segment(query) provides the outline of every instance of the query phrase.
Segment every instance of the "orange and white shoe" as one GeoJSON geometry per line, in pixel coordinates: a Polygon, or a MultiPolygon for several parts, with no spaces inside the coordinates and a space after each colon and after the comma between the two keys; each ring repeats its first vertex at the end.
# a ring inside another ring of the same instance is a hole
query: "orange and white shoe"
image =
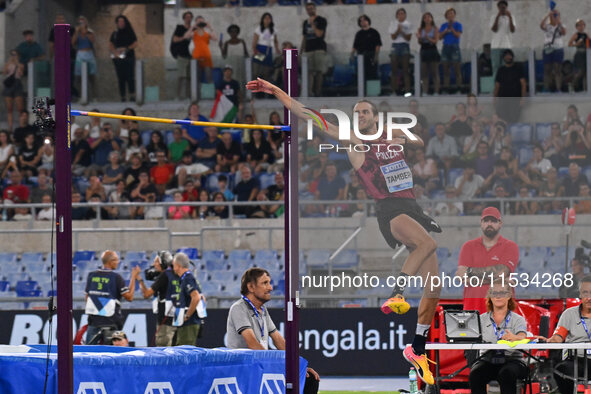
{"type": "Polygon", "coordinates": [[[404,297],[400,295],[389,299],[382,304],[381,309],[384,314],[388,314],[392,312],[399,314],[404,314],[408,312],[410,308],[409,303],[405,301],[404,297]]]}
{"type": "Polygon", "coordinates": [[[428,359],[425,354],[420,355],[416,355],[413,350],[411,345],[407,345],[404,350],[403,353],[404,358],[415,368],[417,372],[417,376],[425,383],[429,385],[434,385],[435,381],[433,376],[429,368],[429,363],[436,363],[428,359]]]}

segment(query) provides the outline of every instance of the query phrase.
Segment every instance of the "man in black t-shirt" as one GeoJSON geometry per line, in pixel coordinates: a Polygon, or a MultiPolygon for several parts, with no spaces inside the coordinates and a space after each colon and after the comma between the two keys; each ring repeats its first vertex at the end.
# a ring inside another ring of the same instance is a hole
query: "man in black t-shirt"
{"type": "MultiPolygon", "coordinates": [[[[245,165],[240,169],[241,179],[235,186],[233,191],[237,201],[255,201],[257,195],[260,188],[260,184],[258,180],[252,176],[252,171],[248,165],[245,165]]],[[[255,207],[253,206],[239,206],[235,208],[235,213],[249,215],[255,207]]]]}
{"type": "Polygon", "coordinates": [[[241,156],[241,146],[238,141],[234,141],[230,132],[224,132],[221,136],[221,143],[217,144],[216,162],[215,172],[235,172],[241,156]]]}
{"type": "Polygon", "coordinates": [[[201,287],[189,269],[190,261],[186,254],[181,252],[174,255],[173,270],[180,279],[180,293],[177,305],[177,310],[182,310],[184,323],[177,329],[176,341],[175,345],[195,345],[201,325],[201,320],[198,316],[197,307],[201,301],[201,287]]]}
{"type": "MultiPolygon", "coordinates": [[[[240,108],[242,100],[240,85],[237,81],[232,78],[233,74],[233,68],[229,65],[225,65],[223,72],[223,78],[216,87],[216,89],[221,91],[232,103],[240,108]]],[[[239,114],[238,117],[240,119],[243,117],[239,114]]]]}
{"type": "Polygon", "coordinates": [[[518,65],[514,63],[514,54],[510,49],[506,49],[503,55],[504,65],[499,68],[495,77],[494,98],[497,115],[508,123],[514,123],[519,120],[521,109],[524,103],[524,98],[526,95],[526,80],[522,65],[518,65]]]}
{"type": "Polygon", "coordinates": [[[301,47],[308,59],[308,69],[309,73],[308,86],[310,95],[319,97],[322,96],[323,75],[327,72],[328,67],[327,58],[327,46],[325,41],[325,37],[327,25],[327,20],[316,14],[316,5],[310,1],[306,5],[306,11],[309,17],[303,24],[303,38],[301,47]]]}
{"type": "Polygon", "coordinates": [[[19,126],[14,129],[13,136],[13,140],[16,145],[20,150],[24,145],[24,140],[26,135],[30,133],[35,135],[36,144],[41,143],[40,133],[37,127],[29,124],[29,112],[23,109],[19,115],[19,126]]]}
{"type": "Polygon", "coordinates": [[[356,33],[353,45],[351,56],[352,57],[356,54],[364,55],[364,74],[366,80],[373,80],[377,79],[377,61],[382,43],[379,32],[371,27],[371,20],[367,15],[363,15],[358,18],[358,25],[361,29],[356,33]]]}
{"type": "Polygon", "coordinates": [[[85,172],[86,168],[91,165],[91,149],[86,139],[83,138],[84,130],[78,127],[74,133],[74,138],[71,144],[71,148],[72,172],[77,175],[81,175],[85,172]]]}
{"type": "Polygon", "coordinates": [[[179,98],[187,97],[187,91],[189,76],[189,66],[191,58],[191,55],[189,51],[189,46],[191,39],[191,33],[189,30],[194,15],[189,11],[187,11],[182,14],[183,23],[176,26],[170,45],[170,49],[172,56],[176,59],[177,63],[178,93],[179,98]]]}

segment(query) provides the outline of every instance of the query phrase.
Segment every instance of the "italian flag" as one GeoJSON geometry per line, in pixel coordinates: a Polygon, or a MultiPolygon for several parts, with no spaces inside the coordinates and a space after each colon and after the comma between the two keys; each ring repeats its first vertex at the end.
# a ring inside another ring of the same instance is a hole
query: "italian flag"
{"type": "Polygon", "coordinates": [[[216,98],[210,116],[210,120],[214,122],[219,122],[230,123],[234,122],[237,114],[238,110],[237,106],[232,103],[220,90],[216,90],[216,98]]]}

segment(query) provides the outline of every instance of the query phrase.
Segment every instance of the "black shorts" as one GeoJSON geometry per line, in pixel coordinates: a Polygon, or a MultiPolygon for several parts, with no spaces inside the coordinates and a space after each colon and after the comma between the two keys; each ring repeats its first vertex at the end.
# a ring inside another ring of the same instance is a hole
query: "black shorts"
{"type": "Polygon", "coordinates": [[[390,221],[401,214],[406,214],[420,224],[423,228],[429,232],[441,233],[442,229],[431,217],[427,215],[414,199],[408,198],[389,198],[376,201],[376,214],[380,230],[385,240],[392,249],[394,249],[403,244],[393,236],[390,226],[390,221]]]}

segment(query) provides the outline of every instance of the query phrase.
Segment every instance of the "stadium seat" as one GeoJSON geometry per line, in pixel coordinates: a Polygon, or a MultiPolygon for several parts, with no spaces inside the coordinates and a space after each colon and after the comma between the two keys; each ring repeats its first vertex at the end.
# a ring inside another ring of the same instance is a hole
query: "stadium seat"
{"type": "Polygon", "coordinates": [[[508,127],[508,131],[511,136],[511,139],[514,146],[520,146],[527,145],[531,143],[532,135],[532,128],[531,124],[527,123],[516,123],[512,124],[508,127]]]}
{"type": "Polygon", "coordinates": [[[73,260],[73,264],[77,264],[78,261],[83,260],[89,261],[94,259],[95,253],[97,252],[93,251],[83,251],[79,250],[74,253],[73,260]]]}
{"type": "Polygon", "coordinates": [[[0,253],[0,264],[4,264],[2,265],[8,264],[15,263],[17,259],[17,257],[16,253],[0,253]]]}
{"type": "Polygon", "coordinates": [[[568,167],[559,167],[558,170],[558,178],[564,178],[568,176],[569,171],[568,167]]]}
{"type": "Polygon", "coordinates": [[[47,272],[48,270],[48,265],[43,261],[31,261],[23,264],[26,272],[33,273],[38,273],[47,272]]]}
{"type": "Polygon", "coordinates": [[[146,146],[149,144],[151,137],[152,130],[145,130],[141,132],[142,145],[146,146]]]}
{"type": "Polygon", "coordinates": [[[267,262],[277,262],[278,260],[278,256],[277,251],[269,249],[260,249],[262,250],[257,250],[255,254],[254,261],[259,267],[259,263],[263,264],[267,262]]]}
{"type": "Polygon", "coordinates": [[[127,260],[146,260],[146,255],[145,251],[128,251],[127,253],[126,251],[125,258],[127,260]]]}
{"type": "Polygon", "coordinates": [[[179,248],[176,252],[177,253],[181,252],[186,254],[191,260],[198,259],[199,257],[197,248],[189,247],[181,247],[183,248],[179,248]]]}
{"type": "Polygon", "coordinates": [[[334,66],[332,77],[332,87],[343,87],[351,85],[354,81],[355,72],[354,67],[347,65],[338,65],[338,64],[334,66]]]}
{"type": "Polygon", "coordinates": [[[334,268],[352,268],[357,266],[359,261],[359,257],[356,250],[352,249],[344,249],[335,257],[332,264],[334,268]]]}
{"type": "Polygon", "coordinates": [[[148,268],[150,264],[149,263],[147,260],[136,260],[128,262],[127,266],[130,271],[134,266],[139,266],[142,271],[143,271],[148,268]]]}
{"type": "Polygon", "coordinates": [[[451,168],[448,172],[447,181],[447,185],[455,186],[455,182],[457,178],[461,176],[463,172],[463,168],[451,168]]]}
{"type": "Polygon", "coordinates": [[[385,63],[387,64],[383,64],[379,65],[380,78],[382,86],[383,85],[387,85],[390,83],[390,79],[392,72],[391,63],[385,63]]]}
{"type": "Polygon", "coordinates": [[[270,186],[275,184],[275,174],[271,173],[272,174],[267,173],[263,173],[259,176],[260,188],[261,189],[266,189],[270,186]]]}
{"type": "Polygon", "coordinates": [[[436,254],[439,261],[446,259],[450,256],[450,252],[448,248],[446,247],[438,247],[436,250],[436,254]]]}
{"type": "MultiPolygon", "coordinates": [[[[1,281],[0,282],[0,293],[4,293],[9,291],[10,289],[10,282],[8,281],[3,281],[5,280],[1,281]]],[[[4,296],[3,294],[2,296],[4,296]]]]}
{"type": "Polygon", "coordinates": [[[19,281],[16,283],[15,290],[18,297],[38,297],[42,295],[41,291],[36,281],[19,281]]]}
{"type": "Polygon", "coordinates": [[[309,251],[306,261],[308,266],[325,266],[328,262],[331,253],[327,250],[318,250],[314,249],[309,251]]]}
{"type": "Polygon", "coordinates": [[[44,259],[44,254],[42,253],[31,252],[27,253],[23,253],[20,260],[23,265],[26,265],[30,263],[42,262],[44,259]]]}
{"type": "Polygon", "coordinates": [[[174,141],[174,137],[173,132],[172,130],[167,130],[163,132],[164,136],[164,139],[167,146],[174,141]]]}
{"type": "Polygon", "coordinates": [[[242,261],[250,261],[251,259],[251,254],[249,250],[243,249],[237,249],[231,251],[228,257],[228,262],[232,263],[239,260],[242,261]]]}
{"type": "Polygon", "coordinates": [[[27,281],[30,279],[30,275],[28,273],[22,272],[11,272],[9,273],[4,273],[2,274],[5,280],[10,282],[11,284],[15,284],[20,281],[27,281]]]}
{"type": "Polygon", "coordinates": [[[212,296],[219,295],[217,294],[221,293],[222,287],[222,283],[214,280],[210,280],[203,283],[202,284],[202,289],[205,294],[205,295],[212,296]]]}
{"type": "Polygon", "coordinates": [[[231,271],[218,271],[214,273],[215,278],[220,281],[224,283],[226,283],[235,282],[237,279],[235,273],[231,271]]]}
{"type": "Polygon", "coordinates": [[[536,141],[541,143],[542,142],[546,140],[551,134],[551,129],[552,123],[536,123],[535,138],[536,141]]]}
{"type": "Polygon", "coordinates": [[[588,181],[591,181],[591,166],[587,166],[582,169],[582,173],[586,176],[588,181]]]}
{"type": "Polygon", "coordinates": [[[526,146],[519,148],[518,156],[519,158],[518,163],[519,167],[523,167],[529,163],[529,162],[533,156],[533,150],[531,146],[526,146]]]}
{"type": "Polygon", "coordinates": [[[221,261],[214,261],[206,260],[205,265],[206,269],[209,273],[213,275],[217,275],[218,271],[224,271],[228,270],[228,266],[225,262],[221,261]],[[215,274],[213,273],[215,270],[215,274]]]}
{"type": "Polygon", "coordinates": [[[202,252],[202,260],[207,261],[212,261],[223,262],[225,258],[224,255],[224,251],[222,250],[206,250],[202,252]]]}
{"type": "Polygon", "coordinates": [[[82,297],[85,293],[86,284],[86,280],[82,280],[84,281],[74,281],[72,284],[72,291],[73,297],[82,297]]]}

